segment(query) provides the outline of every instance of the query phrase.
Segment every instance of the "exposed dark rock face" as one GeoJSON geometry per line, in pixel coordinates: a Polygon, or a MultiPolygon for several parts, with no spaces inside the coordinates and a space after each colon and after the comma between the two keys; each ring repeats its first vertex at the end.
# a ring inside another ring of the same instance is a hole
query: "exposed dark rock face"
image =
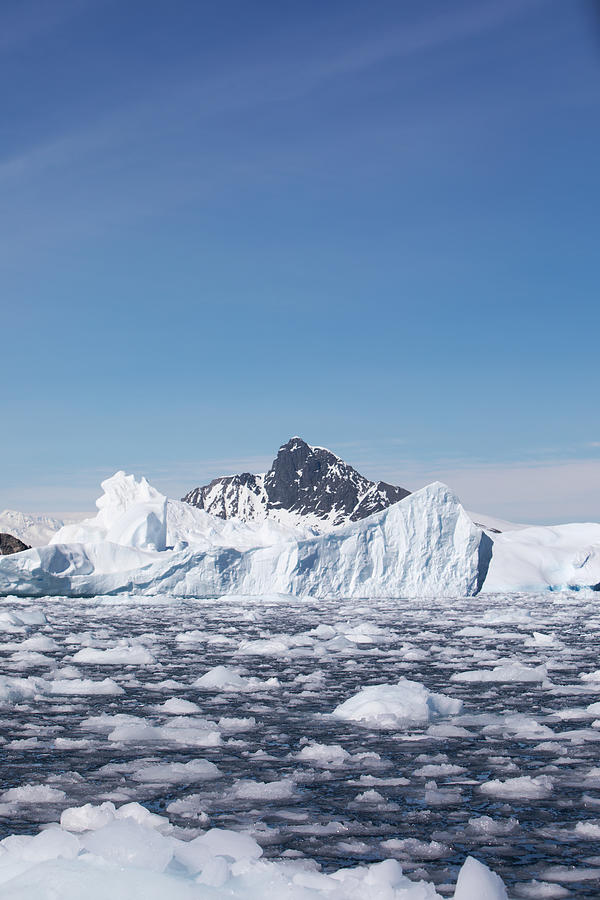
{"type": "Polygon", "coordinates": [[[269,471],[264,475],[254,475],[247,473],[215,479],[208,485],[193,489],[182,500],[221,518],[238,516],[244,519],[251,519],[285,510],[299,517],[310,517],[334,525],[360,520],[397,502],[410,494],[408,490],[382,482],[371,482],[327,449],[310,446],[300,438],[294,437],[281,447],[269,471]]]}
{"type": "Polygon", "coordinates": [[[7,533],[0,533],[0,555],[8,555],[23,551],[31,548],[26,544],[16,537],[7,533]]]}

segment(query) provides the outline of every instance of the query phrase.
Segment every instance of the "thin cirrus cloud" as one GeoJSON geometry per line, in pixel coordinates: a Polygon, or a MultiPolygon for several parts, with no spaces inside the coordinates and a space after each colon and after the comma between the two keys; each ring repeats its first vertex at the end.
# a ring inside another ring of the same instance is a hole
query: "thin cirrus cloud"
{"type": "MultiPolygon", "coordinates": [[[[349,50],[342,49],[332,54],[329,43],[322,43],[310,57],[272,58],[267,61],[250,58],[237,63],[237,69],[226,64],[220,73],[203,79],[191,74],[177,76],[168,84],[150,85],[151,94],[148,98],[112,111],[81,127],[61,134],[0,161],[0,179],[7,182],[45,174],[49,170],[66,167],[95,153],[108,150],[112,146],[126,143],[142,132],[163,131],[168,123],[192,112],[194,118],[226,114],[274,102],[284,102],[309,94],[331,79],[366,70],[392,59],[413,55],[452,45],[505,25],[539,4],[542,0],[522,0],[503,4],[478,4],[461,13],[444,14],[426,21],[398,28],[390,35],[365,40],[349,50]]],[[[63,17],[49,17],[52,24],[87,5],[81,1],[63,5],[63,17]]]]}
{"type": "Polygon", "coordinates": [[[57,28],[65,22],[97,5],[101,0],[46,0],[33,0],[33,2],[22,2],[14,5],[13,11],[9,9],[7,3],[0,18],[0,51],[7,53],[18,50],[50,31],[57,28]]]}
{"type": "MultiPolygon", "coordinates": [[[[517,21],[542,0],[470,5],[466,11],[440,14],[395,28],[392,33],[346,41],[336,49],[324,38],[306,56],[301,47],[293,46],[288,55],[262,56],[255,51],[215,63],[201,77],[189,61],[172,69],[167,78],[147,80],[146,96],[124,106],[116,94],[111,105],[97,112],[86,111],[87,119],[72,122],[68,131],[52,135],[33,146],[25,146],[0,162],[0,178],[5,198],[3,218],[10,224],[1,254],[7,264],[19,264],[37,244],[42,250],[88,239],[137,220],[157,219],[160,215],[225,190],[270,178],[317,167],[327,158],[335,161],[349,139],[358,147],[364,133],[354,116],[336,122],[336,127],[294,132],[294,140],[280,139],[274,144],[244,130],[241,151],[227,136],[230,125],[236,127],[237,113],[270,106],[280,107],[308,98],[329,82],[341,90],[347,78],[369,72],[384,62],[429,53],[427,71],[439,63],[434,50],[460,47],[460,43],[517,21]]],[[[429,155],[441,121],[462,123],[462,128],[476,126],[480,102],[461,96],[440,105],[430,96],[406,108],[403,128],[410,137],[401,141],[404,166],[429,155]]],[[[499,97],[494,102],[495,115],[514,117],[527,100],[513,96],[504,113],[499,97]]],[[[368,122],[371,141],[377,133],[398,127],[385,118],[368,122]]],[[[359,152],[350,165],[361,166],[359,152]]],[[[65,6],[80,9],[82,3],[65,6]]]]}
{"type": "Polygon", "coordinates": [[[458,12],[454,9],[420,23],[396,29],[382,38],[365,43],[349,52],[340,54],[329,61],[325,61],[314,71],[320,79],[360,71],[397,57],[410,56],[449,46],[504,26],[539,5],[543,0],[507,0],[503,3],[478,3],[465,10],[458,12]]]}

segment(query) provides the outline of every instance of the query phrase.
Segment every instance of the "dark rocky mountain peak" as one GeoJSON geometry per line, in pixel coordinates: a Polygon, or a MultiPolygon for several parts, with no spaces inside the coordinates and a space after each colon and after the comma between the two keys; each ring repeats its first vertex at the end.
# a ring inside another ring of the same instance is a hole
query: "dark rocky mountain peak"
{"type": "Polygon", "coordinates": [[[289,514],[317,526],[336,526],[364,518],[397,502],[410,494],[408,490],[382,482],[373,482],[363,476],[339,457],[325,448],[311,446],[297,435],[281,446],[268,472],[263,475],[242,474],[214,479],[210,484],[190,491],[182,500],[223,519],[235,516],[248,520],[269,517],[282,519],[289,514]]]}
{"type": "Polygon", "coordinates": [[[18,538],[8,533],[0,533],[0,555],[9,555],[30,549],[30,546],[26,544],[18,538]]]}

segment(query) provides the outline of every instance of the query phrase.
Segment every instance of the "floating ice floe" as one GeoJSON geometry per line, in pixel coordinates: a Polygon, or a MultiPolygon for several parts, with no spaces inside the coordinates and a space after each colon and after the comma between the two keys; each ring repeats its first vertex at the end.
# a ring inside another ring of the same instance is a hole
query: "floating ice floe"
{"type": "Polygon", "coordinates": [[[0,802],[13,802],[33,804],[44,803],[54,803],[64,800],[66,796],[64,791],[45,785],[26,784],[19,787],[15,787],[7,790],[0,794],[0,802]]]}
{"type": "Polygon", "coordinates": [[[301,761],[326,768],[344,766],[348,764],[351,758],[351,754],[338,744],[322,744],[313,741],[302,748],[297,754],[297,758],[301,761]]]}
{"type": "Polygon", "coordinates": [[[473,900],[477,898],[481,900],[508,900],[508,896],[502,880],[486,866],[472,857],[468,857],[459,874],[453,900],[473,900]]]}
{"type": "Polygon", "coordinates": [[[548,674],[546,665],[535,667],[530,667],[518,662],[507,662],[490,669],[480,669],[455,673],[451,676],[451,680],[457,682],[530,682],[541,682],[545,680],[548,674]]]}
{"type": "MultiPolygon", "coordinates": [[[[4,703],[0,734],[5,796],[0,797],[4,833],[33,831],[66,805],[139,802],[162,812],[161,833],[188,842],[206,827],[243,828],[286,867],[301,852],[303,865],[321,877],[313,859],[323,860],[327,870],[389,855],[398,859],[410,878],[432,880],[448,898],[458,853],[480,855],[505,875],[511,897],[564,897],[561,877],[574,898],[593,892],[594,844],[600,840],[600,767],[596,766],[600,739],[600,680],[579,678],[596,672],[600,614],[596,595],[579,594],[496,597],[483,636],[460,633],[486,616],[481,599],[363,602],[247,599],[242,608],[217,601],[140,607],[69,599],[2,601],[0,612],[23,632],[2,634],[6,673],[12,664],[14,646],[45,647],[55,662],[30,678],[5,675],[0,683],[13,699],[4,703]],[[380,682],[392,682],[409,671],[414,682],[464,701],[466,710],[446,717],[430,710],[431,720],[414,724],[395,709],[394,727],[378,733],[379,725],[332,718],[335,705],[380,682]],[[110,671],[73,665],[73,653],[91,645],[94,650],[128,646],[149,648],[156,661],[150,669],[113,666],[110,671]],[[547,664],[553,682],[450,682],[451,673],[517,664],[532,670],[547,664]],[[242,640],[280,641],[288,650],[283,654],[237,654],[242,640]],[[538,627],[560,636],[564,649],[559,656],[545,646],[526,646],[527,637],[538,627]],[[585,881],[570,883],[570,869],[559,868],[578,852],[585,881]],[[78,693],[102,685],[106,673],[122,693],[78,693]],[[203,635],[203,645],[178,641],[176,635],[196,631],[203,635]],[[220,690],[232,672],[241,679],[244,690],[220,690]],[[35,634],[27,620],[33,610],[47,613],[35,634]],[[193,686],[195,679],[217,669],[206,691],[193,686]],[[427,651],[421,662],[405,664],[410,648],[427,651]],[[347,640],[345,634],[375,638],[375,643],[347,640]],[[52,691],[68,681],[73,696],[52,691]],[[208,644],[211,636],[228,636],[229,643],[208,644]],[[277,675],[277,689],[268,694],[265,684],[277,675]],[[165,825],[167,811],[176,825],[165,825]]],[[[76,845],[50,825],[26,853],[71,852],[76,845]]],[[[116,844],[131,826],[104,832],[116,844]]],[[[164,873],[184,877],[179,863],[172,862],[164,873]]],[[[103,809],[104,826],[116,820],[103,809]]]]}
{"type": "Polygon", "coordinates": [[[504,780],[494,779],[483,783],[480,787],[480,791],[485,794],[500,798],[515,799],[542,799],[550,796],[554,787],[554,781],[551,776],[541,775],[536,777],[522,776],[504,780]]]}
{"type": "MultiPolygon", "coordinates": [[[[65,809],[59,822],[34,835],[9,836],[0,842],[0,893],[7,900],[82,900],[131,900],[132,896],[153,900],[259,900],[270,895],[282,900],[366,900],[442,900],[431,883],[406,878],[398,862],[391,859],[369,865],[346,868],[327,874],[301,860],[265,860],[261,846],[249,835],[215,827],[187,841],[176,835],[167,818],[152,813],[135,802],[117,808],[112,802],[65,809]]],[[[484,865],[468,857],[458,875],[454,900],[507,900],[502,880],[484,865]]],[[[390,841],[390,850],[408,849],[424,858],[435,858],[448,850],[441,845],[390,841]]]]}
{"type": "Polygon", "coordinates": [[[193,759],[186,763],[159,763],[140,767],[134,771],[132,777],[138,782],[162,784],[173,784],[182,783],[189,784],[211,780],[220,777],[220,772],[217,766],[208,760],[202,759],[193,759]]]}
{"type": "Polygon", "coordinates": [[[246,678],[240,675],[236,670],[226,666],[220,665],[212,668],[194,681],[192,687],[202,691],[229,692],[233,693],[240,692],[255,692],[278,688],[280,684],[277,678],[272,678],[262,681],[254,677],[246,678]]]}
{"type": "Polygon", "coordinates": [[[283,779],[269,782],[259,782],[248,780],[239,780],[232,787],[228,796],[236,799],[258,801],[288,800],[294,797],[297,792],[297,787],[294,781],[290,779],[283,779]]]}
{"type": "Polygon", "coordinates": [[[192,747],[213,747],[221,744],[221,733],[214,722],[205,719],[189,716],[172,718],[167,725],[159,725],[151,724],[141,717],[134,721],[134,717],[129,717],[130,721],[116,726],[108,735],[108,740],[115,743],[145,743],[176,744],[192,747]]]}
{"type": "Polygon", "coordinates": [[[432,721],[446,716],[457,715],[462,711],[463,701],[429,691],[423,684],[402,678],[397,684],[383,684],[366,687],[336,707],[332,714],[337,718],[356,722],[361,725],[374,728],[395,729],[427,724],[432,721]]]}
{"type": "Polygon", "coordinates": [[[145,647],[126,645],[103,649],[98,649],[90,647],[83,648],[75,653],[72,658],[73,663],[87,665],[112,666],[145,665],[150,665],[156,662],[154,657],[145,647]]]}
{"type": "Polygon", "coordinates": [[[56,678],[49,680],[36,676],[32,676],[25,678],[5,676],[0,676],[0,703],[17,703],[31,698],[52,695],[118,695],[124,693],[123,688],[111,678],[107,678],[100,680],[75,678],[56,678]]]}

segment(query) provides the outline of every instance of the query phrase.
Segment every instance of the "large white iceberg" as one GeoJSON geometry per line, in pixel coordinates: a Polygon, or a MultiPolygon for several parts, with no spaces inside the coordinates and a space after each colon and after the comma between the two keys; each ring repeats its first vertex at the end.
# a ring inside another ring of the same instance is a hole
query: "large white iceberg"
{"type": "Polygon", "coordinates": [[[509,592],[594,587],[600,583],[600,523],[580,523],[555,526],[537,526],[508,531],[493,536],[493,551],[484,588],[485,592],[509,592]]]}
{"type": "Polygon", "coordinates": [[[50,545],[0,559],[0,593],[34,595],[96,595],[123,591],[144,594],[170,593],[182,597],[211,597],[231,593],[254,595],[276,593],[320,597],[335,595],[346,597],[454,596],[473,594],[481,586],[489,540],[467,515],[453,492],[441,483],[432,484],[368,518],[325,534],[309,537],[273,522],[268,543],[264,531],[240,522],[229,524],[196,510],[190,521],[177,504],[171,504],[146,482],[120,472],[103,482],[104,494],[97,503],[99,511],[95,518],[61,528],[50,545]],[[168,537],[177,539],[172,549],[165,549],[168,537]]]}
{"type": "Polygon", "coordinates": [[[103,482],[96,516],[58,529],[48,545],[0,558],[0,594],[85,596],[123,592],[150,595],[169,593],[174,596],[203,598],[232,594],[253,596],[271,594],[323,597],[365,598],[472,595],[482,588],[486,592],[511,592],[598,586],[600,582],[600,524],[522,527],[491,535],[475,525],[449,487],[436,482],[368,518],[317,534],[310,525],[286,524],[269,519],[247,522],[236,519],[222,519],[180,501],[169,500],[142,478],[119,472],[103,482]]]}

